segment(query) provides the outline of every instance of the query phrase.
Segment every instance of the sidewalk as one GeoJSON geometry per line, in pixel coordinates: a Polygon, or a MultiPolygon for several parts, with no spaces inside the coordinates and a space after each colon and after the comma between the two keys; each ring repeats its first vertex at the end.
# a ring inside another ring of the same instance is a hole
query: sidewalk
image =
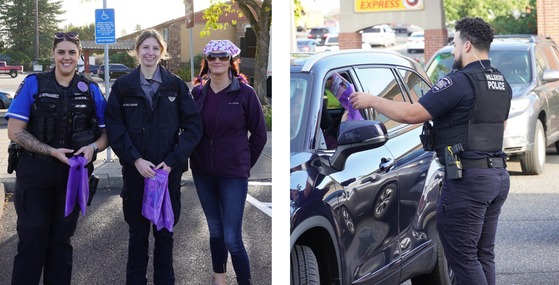
{"type": "MultiPolygon", "coordinates": [[[[108,161],[109,149],[97,154],[97,159],[94,163],[95,168],[94,172],[100,179],[97,189],[107,189],[120,191],[122,184],[122,179],[121,166],[114,152],[110,151],[110,161],[108,161]]],[[[7,132],[7,123],[4,117],[6,110],[0,110],[0,217],[4,207],[5,193],[13,193],[15,188],[16,173],[7,174],[7,165],[8,155],[7,150],[9,143],[7,132]]],[[[251,174],[250,181],[271,181],[272,176],[271,173],[272,151],[271,147],[272,141],[272,133],[268,131],[268,136],[267,143],[257,163],[251,170],[251,174]]],[[[193,185],[191,172],[188,171],[182,174],[182,185],[188,184],[193,185]]]]}

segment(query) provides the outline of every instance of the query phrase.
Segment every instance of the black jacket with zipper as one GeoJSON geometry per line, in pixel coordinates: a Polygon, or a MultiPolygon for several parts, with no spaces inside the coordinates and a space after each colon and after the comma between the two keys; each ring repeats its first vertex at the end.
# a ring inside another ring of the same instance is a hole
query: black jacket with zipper
{"type": "Polygon", "coordinates": [[[140,67],[136,68],[129,74],[121,77],[113,84],[105,113],[106,126],[109,144],[118,157],[122,165],[133,165],[138,158],[142,158],[157,165],[163,161],[172,168],[182,167],[186,172],[188,159],[202,136],[202,129],[201,120],[189,89],[183,80],[160,65],[162,82],[153,98],[153,106],[150,105],[141,87],[140,80],[140,67]]]}

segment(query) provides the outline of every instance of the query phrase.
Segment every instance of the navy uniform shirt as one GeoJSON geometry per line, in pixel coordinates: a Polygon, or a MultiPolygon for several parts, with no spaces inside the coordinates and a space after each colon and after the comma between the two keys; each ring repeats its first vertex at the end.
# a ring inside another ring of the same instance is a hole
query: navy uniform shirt
{"type": "MultiPolygon", "coordinates": [[[[465,73],[461,72],[453,72],[442,78],[437,82],[433,86],[424,96],[420,98],[419,103],[427,110],[434,120],[436,120],[444,116],[449,112],[457,110],[463,110],[472,109],[475,103],[475,90],[465,73]]],[[[463,158],[475,159],[487,157],[505,157],[505,153],[501,151],[495,152],[466,151],[459,155],[463,158]]],[[[466,66],[461,71],[475,70],[487,68],[491,66],[490,60],[473,61],[466,66]]]]}

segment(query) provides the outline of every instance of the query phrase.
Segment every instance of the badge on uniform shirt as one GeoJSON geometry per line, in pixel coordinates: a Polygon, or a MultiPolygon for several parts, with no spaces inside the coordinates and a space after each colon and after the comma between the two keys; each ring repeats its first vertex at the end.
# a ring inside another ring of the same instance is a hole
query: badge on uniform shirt
{"type": "Polygon", "coordinates": [[[437,93],[442,91],[448,88],[453,84],[452,80],[448,77],[443,77],[433,85],[432,90],[433,93],[437,93]]]}
{"type": "Polygon", "coordinates": [[[170,102],[174,102],[176,98],[177,97],[168,97],[170,101],[170,102]]]}
{"type": "Polygon", "coordinates": [[[79,82],[78,82],[77,86],[80,91],[84,92],[88,91],[88,87],[87,84],[81,81],[79,82]]]}

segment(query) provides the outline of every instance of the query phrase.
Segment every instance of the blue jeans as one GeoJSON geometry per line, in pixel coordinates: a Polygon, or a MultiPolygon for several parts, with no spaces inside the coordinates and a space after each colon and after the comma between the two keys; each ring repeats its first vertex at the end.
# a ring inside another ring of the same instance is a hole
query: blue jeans
{"type": "Polygon", "coordinates": [[[507,198],[510,186],[510,178],[506,168],[480,169],[463,169],[463,179],[451,180],[445,179],[437,211],[437,223],[439,234],[449,266],[455,272],[456,284],[461,285],[467,284],[478,285],[494,285],[496,282],[494,246],[498,220],[501,208],[507,198]]]}
{"type": "Polygon", "coordinates": [[[237,276],[238,284],[250,284],[251,275],[248,256],[242,238],[242,223],[246,198],[248,190],[248,178],[229,178],[206,175],[193,171],[193,177],[197,193],[202,207],[206,217],[210,235],[210,245],[213,269],[215,273],[225,273],[228,255],[230,253],[234,269],[237,276]]]}

